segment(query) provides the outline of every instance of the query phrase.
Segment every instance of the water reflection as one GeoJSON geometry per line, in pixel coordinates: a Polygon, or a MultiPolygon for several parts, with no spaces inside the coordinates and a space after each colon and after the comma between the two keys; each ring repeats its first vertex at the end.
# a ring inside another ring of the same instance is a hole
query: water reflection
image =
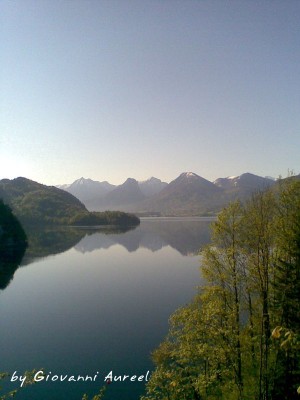
{"type": "Polygon", "coordinates": [[[1,250],[0,255],[0,289],[5,289],[13,279],[13,277],[18,267],[25,266],[34,262],[35,261],[48,256],[62,253],[73,247],[83,238],[93,235],[97,232],[102,232],[103,235],[113,234],[120,234],[135,228],[120,228],[106,227],[90,229],[92,228],[72,228],[68,227],[64,228],[53,228],[45,227],[43,228],[27,228],[26,232],[28,241],[28,247],[20,245],[18,246],[8,246],[1,250]]]}
{"type": "Polygon", "coordinates": [[[1,249],[0,256],[0,289],[2,290],[6,288],[9,284],[13,278],[15,272],[20,264],[25,252],[26,247],[27,246],[23,245],[18,246],[8,247],[1,249]]]}
{"type": "Polygon", "coordinates": [[[130,252],[134,252],[139,248],[145,248],[154,252],[160,250],[165,246],[169,246],[175,249],[183,255],[194,255],[198,254],[202,247],[209,243],[210,239],[210,231],[209,226],[212,220],[191,219],[187,220],[181,219],[158,219],[142,220],[141,225],[134,230],[121,235],[99,232],[88,238],[84,236],[74,248],[81,253],[91,252],[97,249],[107,249],[114,245],[121,245],[130,252]]]}
{"type": "Polygon", "coordinates": [[[24,256],[25,249],[20,249],[13,252],[2,252],[0,258],[0,289],[5,289],[13,278],[15,272],[19,266],[25,266],[45,257],[65,252],[73,247],[80,253],[92,252],[97,249],[108,249],[112,246],[116,245],[120,245],[125,248],[129,252],[134,252],[141,248],[146,248],[153,252],[159,251],[164,247],[169,246],[175,249],[182,255],[194,255],[198,254],[199,250],[210,241],[210,231],[209,226],[212,219],[195,219],[174,218],[166,219],[154,218],[142,220],[141,225],[136,228],[118,229],[111,227],[103,227],[94,229],[69,227],[56,229],[52,228],[36,229],[28,230],[27,233],[29,245],[24,256]]]}
{"type": "Polygon", "coordinates": [[[38,259],[48,257],[46,256],[62,253],[75,246],[82,238],[93,235],[97,232],[101,232],[104,236],[110,233],[118,234],[126,232],[135,228],[127,228],[103,227],[88,228],[70,227],[63,228],[51,228],[29,229],[27,232],[29,245],[21,265],[26,265],[31,263],[38,259]]]}
{"type": "MultiPolygon", "coordinates": [[[[0,356],[2,369],[11,372],[43,367],[47,371],[60,374],[94,374],[98,370],[100,377],[112,370],[117,374],[141,375],[153,368],[149,354],[156,348],[168,331],[168,317],[179,307],[190,301],[201,281],[199,270],[199,257],[185,257],[196,252],[209,241],[209,221],[173,220],[143,220],[140,227],[126,232],[117,233],[110,230],[100,231],[77,229],[38,231],[31,233],[29,247],[21,265],[31,264],[19,270],[10,286],[1,293],[0,311],[2,323],[0,333],[0,356]],[[55,257],[46,257],[53,253],[55,257]]],[[[22,393],[23,400],[43,399],[48,400],[59,399],[78,400],[82,393],[94,394],[102,381],[95,382],[79,382],[75,385],[65,382],[34,385],[22,393]]],[[[109,386],[108,400],[138,400],[143,390],[143,383],[124,383],[109,386]]],[[[13,382],[11,389],[16,388],[13,382]]]]}

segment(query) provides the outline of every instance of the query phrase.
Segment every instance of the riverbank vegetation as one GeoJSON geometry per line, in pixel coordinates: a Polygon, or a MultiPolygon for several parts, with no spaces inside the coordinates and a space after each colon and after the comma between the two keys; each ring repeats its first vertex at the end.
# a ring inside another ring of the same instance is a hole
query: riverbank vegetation
{"type": "Polygon", "coordinates": [[[123,212],[119,211],[107,211],[103,212],[82,212],[75,215],[68,221],[68,225],[83,226],[100,226],[104,225],[124,227],[131,227],[139,225],[140,221],[138,217],[133,214],[123,212]]]}
{"type": "Polygon", "coordinates": [[[152,355],[156,367],[147,386],[143,400],[213,400],[217,399],[232,400],[299,400],[300,372],[300,346],[299,342],[300,322],[300,182],[291,178],[283,182],[279,189],[256,193],[244,206],[237,202],[232,203],[220,213],[218,219],[213,225],[213,236],[211,244],[201,253],[202,274],[205,280],[192,303],[178,310],[171,316],[169,334],[152,355]]]}

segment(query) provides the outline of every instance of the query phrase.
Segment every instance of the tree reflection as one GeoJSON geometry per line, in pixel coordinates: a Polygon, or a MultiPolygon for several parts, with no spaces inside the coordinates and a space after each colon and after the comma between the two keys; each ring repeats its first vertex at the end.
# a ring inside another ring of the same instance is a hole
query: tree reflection
{"type": "Polygon", "coordinates": [[[15,246],[9,246],[1,248],[0,257],[0,289],[2,290],[6,288],[9,284],[13,278],[15,272],[19,266],[21,262],[25,252],[26,248],[26,244],[22,244],[15,246]]]}

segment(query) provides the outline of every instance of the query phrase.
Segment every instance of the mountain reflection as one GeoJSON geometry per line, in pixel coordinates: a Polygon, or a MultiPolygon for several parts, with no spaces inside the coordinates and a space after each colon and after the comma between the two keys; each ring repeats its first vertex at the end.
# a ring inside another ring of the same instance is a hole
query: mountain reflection
{"type": "Polygon", "coordinates": [[[103,235],[111,233],[120,234],[135,228],[116,228],[108,227],[91,229],[79,228],[72,228],[68,227],[64,228],[50,228],[46,227],[42,228],[33,228],[31,229],[27,227],[26,231],[28,242],[28,247],[17,247],[1,250],[0,257],[0,290],[6,288],[12,280],[15,272],[21,266],[25,266],[32,263],[36,260],[64,252],[75,246],[83,238],[94,234],[99,231],[104,232],[103,235]]]}
{"type": "Polygon", "coordinates": [[[90,252],[99,249],[107,249],[116,245],[120,245],[127,249],[128,252],[134,252],[141,248],[145,248],[153,252],[158,251],[164,247],[169,246],[175,249],[183,255],[194,255],[198,254],[201,248],[210,242],[210,219],[179,219],[173,218],[167,219],[158,218],[156,219],[148,219],[142,220],[141,225],[135,228],[123,229],[116,229],[109,227],[93,229],[80,228],[32,229],[27,232],[28,240],[28,246],[26,250],[22,249],[11,254],[9,252],[0,254],[0,289],[5,289],[9,284],[13,278],[15,272],[19,266],[25,266],[41,258],[61,253],[73,248],[81,253],[90,252]]]}
{"type": "Polygon", "coordinates": [[[84,238],[91,236],[98,232],[102,232],[104,236],[110,234],[108,233],[120,234],[135,228],[116,228],[112,227],[90,228],[66,227],[64,228],[45,228],[28,230],[27,233],[29,244],[21,265],[26,265],[31,263],[38,259],[65,252],[73,247],[84,238]]]}
{"type": "Polygon", "coordinates": [[[210,226],[211,220],[193,219],[186,220],[182,219],[157,219],[142,220],[141,225],[134,230],[125,233],[121,235],[116,234],[99,232],[89,237],[84,237],[74,248],[81,253],[90,252],[99,249],[107,249],[112,246],[116,245],[120,245],[127,249],[129,252],[133,252],[140,248],[145,248],[154,252],[159,250],[166,246],[170,246],[178,251],[183,255],[196,255],[204,245],[210,242],[210,226]]]}

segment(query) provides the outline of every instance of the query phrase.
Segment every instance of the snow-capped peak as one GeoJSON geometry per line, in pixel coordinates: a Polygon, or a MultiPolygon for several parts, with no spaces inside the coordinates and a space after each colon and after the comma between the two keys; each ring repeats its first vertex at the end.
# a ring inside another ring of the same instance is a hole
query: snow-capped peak
{"type": "Polygon", "coordinates": [[[183,176],[190,177],[197,177],[197,175],[195,173],[191,172],[187,172],[183,173],[183,176]]]}

